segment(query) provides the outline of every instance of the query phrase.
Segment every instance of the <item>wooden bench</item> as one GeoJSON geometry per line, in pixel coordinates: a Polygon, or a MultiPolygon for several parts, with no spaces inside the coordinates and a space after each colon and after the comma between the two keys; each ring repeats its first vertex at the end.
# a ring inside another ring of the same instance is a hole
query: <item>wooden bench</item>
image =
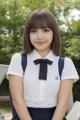
{"type": "Polygon", "coordinates": [[[5,102],[10,101],[10,100],[9,96],[0,96],[0,102],[5,102]]]}
{"type": "Polygon", "coordinates": [[[10,107],[10,100],[9,96],[0,96],[0,108],[6,107],[10,107]]]}

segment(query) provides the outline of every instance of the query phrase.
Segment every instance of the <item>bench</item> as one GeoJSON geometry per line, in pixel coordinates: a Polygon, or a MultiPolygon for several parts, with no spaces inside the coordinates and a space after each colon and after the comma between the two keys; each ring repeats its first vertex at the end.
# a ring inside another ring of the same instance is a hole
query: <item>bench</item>
{"type": "Polygon", "coordinates": [[[0,102],[5,102],[10,101],[10,97],[8,96],[0,96],[0,102]]]}
{"type": "Polygon", "coordinates": [[[0,108],[6,107],[10,107],[10,97],[8,96],[0,96],[0,108]]]}

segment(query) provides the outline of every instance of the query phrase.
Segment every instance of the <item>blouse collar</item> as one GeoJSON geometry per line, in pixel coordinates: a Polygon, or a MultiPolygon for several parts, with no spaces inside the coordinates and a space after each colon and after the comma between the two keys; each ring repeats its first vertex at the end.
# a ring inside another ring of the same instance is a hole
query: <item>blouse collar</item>
{"type": "Polygon", "coordinates": [[[40,59],[48,59],[52,61],[55,61],[53,60],[57,57],[56,56],[52,51],[52,50],[44,57],[43,57],[35,50],[34,50],[30,53],[30,57],[31,56],[33,60],[40,59]]]}

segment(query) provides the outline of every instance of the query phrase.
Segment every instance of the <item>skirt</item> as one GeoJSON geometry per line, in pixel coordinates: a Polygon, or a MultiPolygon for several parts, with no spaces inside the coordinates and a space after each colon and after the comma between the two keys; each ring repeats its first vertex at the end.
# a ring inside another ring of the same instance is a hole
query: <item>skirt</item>
{"type": "MultiPolygon", "coordinates": [[[[28,107],[28,110],[31,116],[32,120],[52,120],[52,118],[54,114],[56,107],[50,108],[34,108],[28,107]]],[[[20,119],[17,114],[16,111],[14,115],[13,113],[13,116],[11,120],[20,120],[20,119]]],[[[65,118],[62,120],[67,120],[65,118]]]]}
{"type": "Polygon", "coordinates": [[[52,120],[53,115],[55,111],[56,107],[50,108],[34,108],[28,107],[29,112],[32,118],[32,120],[52,120]]]}

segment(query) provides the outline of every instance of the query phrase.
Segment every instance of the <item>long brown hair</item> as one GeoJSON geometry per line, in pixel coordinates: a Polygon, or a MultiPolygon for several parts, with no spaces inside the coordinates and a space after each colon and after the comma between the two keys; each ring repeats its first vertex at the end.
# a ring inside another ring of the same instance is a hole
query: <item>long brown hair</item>
{"type": "Polygon", "coordinates": [[[55,16],[54,16],[52,12],[47,9],[36,9],[38,10],[34,10],[30,16],[29,16],[25,25],[24,38],[24,45],[23,50],[24,54],[26,54],[32,52],[33,48],[34,50],[34,45],[33,47],[30,41],[30,30],[33,29],[46,27],[50,28],[53,32],[53,39],[51,44],[51,48],[54,54],[58,56],[60,53],[60,36],[57,23],[56,22],[55,16]]]}

